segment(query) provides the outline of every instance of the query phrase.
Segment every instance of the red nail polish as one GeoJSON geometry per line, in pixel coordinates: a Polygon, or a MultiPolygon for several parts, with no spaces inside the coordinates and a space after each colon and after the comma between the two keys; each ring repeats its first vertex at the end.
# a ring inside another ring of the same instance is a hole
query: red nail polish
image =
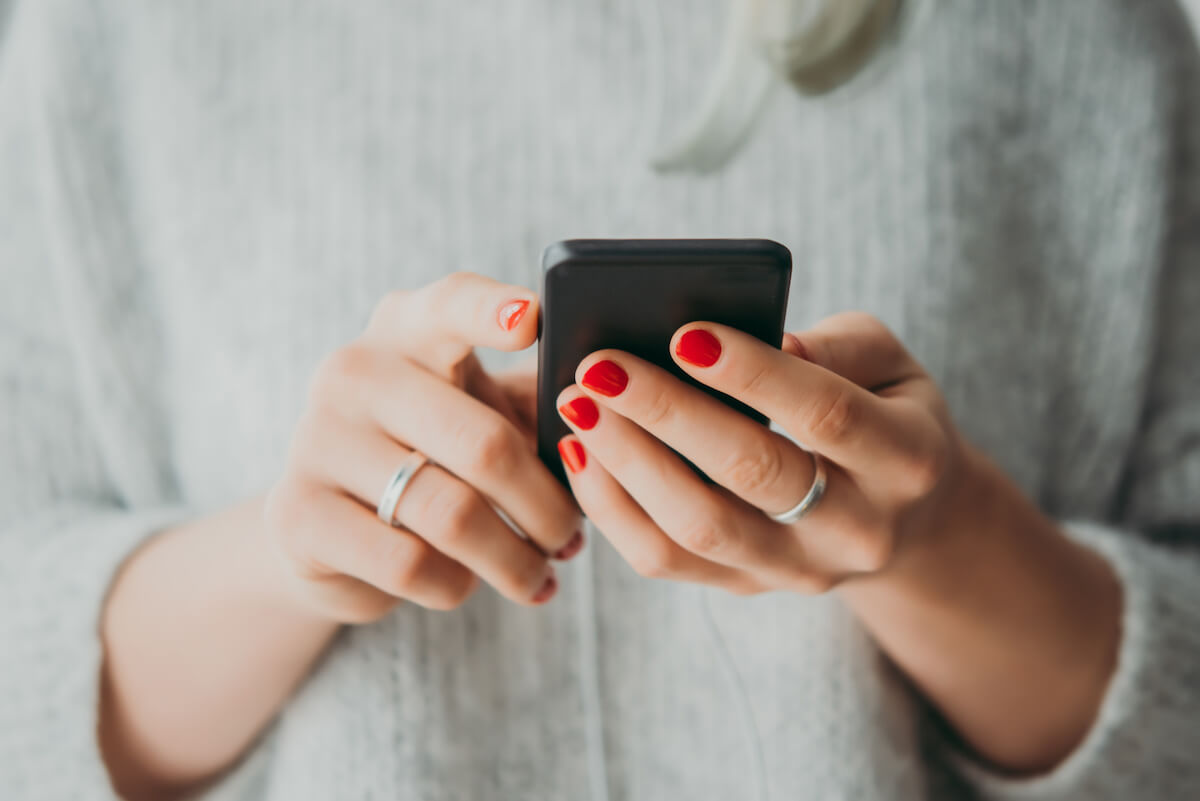
{"type": "Polygon", "coordinates": [[[714,335],[704,329],[693,329],[686,332],[680,337],[675,350],[677,356],[684,361],[699,367],[710,367],[719,359],[722,349],[720,343],[714,335]]]}
{"type": "Polygon", "coordinates": [[[599,415],[598,409],[594,401],[587,397],[579,397],[559,407],[560,413],[571,423],[582,430],[590,430],[597,424],[599,415]]]}
{"type": "Polygon", "coordinates": [[[582,532],[577,531],[564,547],[554,554],[554,558],[560,560],[567,560],[573,557],[581,551],[584,545],[584,537],[582,532]]]}
{"type": "Polygon", "coordinates": [[[608,397],[614,397],[623,392],[628,383],[628,375],[621,367],[614,362],[607,360],[602,360],[590,367],[584,374],[580,382],[582,386],[608,397]]]}
{"type": "Polygon", "coordinates": [[[532,599],[534,603],[542,603],[548,600],[555,594],[557,587],[557,579],[553,574],[548,577],[532,599]]]}
{"type": "Polygon", "coordinates": [[[581,443],[573,439],[563,439],[558,444],[558,450],[564,463],[571,473],[576,474],[583,470],[586,465],[586,453],[581,443]]]}
{"type": "Polygon", "coordinates": [[[498,321],[500,325],[504,330],[509,331],[513,330],[521,320],[528,309],[531,301],[525,300],[516,300],[505,304],[499,309],[498,316],[498,321]]]}

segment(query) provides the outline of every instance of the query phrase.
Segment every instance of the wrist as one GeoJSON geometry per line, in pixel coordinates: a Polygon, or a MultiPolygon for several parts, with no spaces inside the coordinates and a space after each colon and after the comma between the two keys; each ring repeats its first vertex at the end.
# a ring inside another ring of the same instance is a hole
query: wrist
{"type": "Polygon", "coordinates": [[[1070,753],[1090,728],[1113,671],[1119,638],[1120,588],[1109,565],[1100,556],[1071,540],[983,455],[973,452],[956,493],[948,499],[941,526],[904,553],[886,571],[845,584],[841,595],[878,642],[975,753],[1003,770],[1025,773],[1049,769],[1070,753]]]}

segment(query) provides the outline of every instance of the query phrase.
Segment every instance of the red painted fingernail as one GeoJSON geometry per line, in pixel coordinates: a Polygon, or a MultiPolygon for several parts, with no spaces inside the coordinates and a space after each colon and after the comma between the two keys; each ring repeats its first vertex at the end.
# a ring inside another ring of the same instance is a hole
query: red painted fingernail
{"type": "Polygon", "coordinates": [[[516,300],[505,304],[499,309],[498,316],[498,321],[500,325],[504,330],[509,331],[513,330],[521,320],[528,309],[531,301],[525,300],[516,300]]]}
{"type": "Polygon", "coordinates": [[[722,349],[720,343],[714,335],[704,329],[694,329],[686,332],[680,337],[675,350],[677,356],[688,363],[701,367],[710,367],[719,359],[722,349]]]}
{"type": "Polygon", "coordinates": [[[586,465],[586,453],[581,443],[573,439],[563,439],[558,444],[558,451],[566,466],[572,474],[576,474],[583,470],[586,465]]]}
{"type": "Polygon", "coordinates": [[[534,603],[542,603],[550,599],[555,593],[558,585],[557,580],[555,575],[551,574],[545,581],[541,587],[537,592],[532,599],[534,603]]]}
{"type": "Polygon", "coordinates": [[[591,430],[598,421],[598,409],[594,401],[587,397],[579,397],[559,407],[559,411],[566,419],[577,427],[584,430],[591,430]]]}
{"type": "Polygon", "coordinates": [[[628,383],[628,375],[617,363],[607,360],[603,360],[596,363],[585,372],[580,383],[585,387],[607,397],[614,397],[623,392],[628,383]]]}
{"type": "Polygon", "coordinates": [[[567,560],[573,557],[582,550],[585,541],[582,532],[577,531],[568,542],[567,544],[554,554],[554,558],[560,560],[567,560]]]}

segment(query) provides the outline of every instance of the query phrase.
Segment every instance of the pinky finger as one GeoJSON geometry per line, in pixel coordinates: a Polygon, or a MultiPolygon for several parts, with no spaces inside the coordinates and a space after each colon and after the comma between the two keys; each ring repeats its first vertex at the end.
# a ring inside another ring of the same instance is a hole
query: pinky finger
{"type": "Polygon", "coordinates": [[[473,573],[407,530],[386,526],[370,511],[351,498],[323,488],[310,490],[317,496],[298,506],[304,513],[292,516],[283,511],[286,547],[306,578],[326,601],[339,601],[333,608],[353,613],[360,603],[368,608],[384,605],[384,599],[368,600],[374,593],[357,591],[372,589],[394,599],[404,599],[432,609],[449,609],[461,605],[479,583],[473,573]]]}
{"type": "Polygon", "coordinates": [[[560,440],[558,447],[572,490],[581,509],[631,567],[642,576],[700,583],[718,586],[734,592],[745,593],[756,591],[758,585],[742,571],[704,559],[684,549],[668,537],[616,480],[596,459],[591,459],[576,435],[569,435],[560,440]]]}

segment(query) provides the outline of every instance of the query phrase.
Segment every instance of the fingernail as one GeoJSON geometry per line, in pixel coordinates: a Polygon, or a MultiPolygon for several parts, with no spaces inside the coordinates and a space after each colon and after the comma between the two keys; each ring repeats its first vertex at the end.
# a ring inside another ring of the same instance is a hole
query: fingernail
{"type": "Polygon", "coordinates": [[[719,359],[722,350],[720,343],[714,335],[704,329],[693,329],[686,332],[680,337],[675,350],[677,356],[684,361],[699,367],[710,367],[719,359]]]}
{"type": "Polygon", "coordinates": [[[509,331],[513,330],[521,320],[528,309],[531,301],[525,300],[516,300],[505,304],[500,309],[498,313],[498,321],[500,325],[504,330],[509,331]]]}
{"type": "Polygon", "coordinates": [[[587,397],[579,397],[559,407],[559,410],[563,417],[580,429],[589,430],[593,428],[598,421],[598,409],[594,401],[587,397]]]}
{"type": "Polygon", "coordinates": [[[581,443],[573,439],[563,439],[558,444],[558,450],[563,461],[572,474],[576,474],[582,471],[586,465],[586,452],[581,443]]]}
{"type": "Polygon", "coordinates": [[[607,360],[601,360],[589,368],[584,374],[580,383],[585,387],[607,397],[614,397],[623,392],[628,383],[628,375],[617,363],[607,360]]]}
{"type": "Polygon", "coordinates": [[[534,603],[543,603],[551,598],[555,593],[558,585],[556,576],[552,573],[546,579],[541,587],[532,599],[534,603]]]}
{"type": "Polygon", "coordinates": [[[584,545],[585,540],[581,531],[577,531],[568,542],[567,544],[554,554],[554,558],[560,560],[568,560],[580,552],[584,545]]]}

